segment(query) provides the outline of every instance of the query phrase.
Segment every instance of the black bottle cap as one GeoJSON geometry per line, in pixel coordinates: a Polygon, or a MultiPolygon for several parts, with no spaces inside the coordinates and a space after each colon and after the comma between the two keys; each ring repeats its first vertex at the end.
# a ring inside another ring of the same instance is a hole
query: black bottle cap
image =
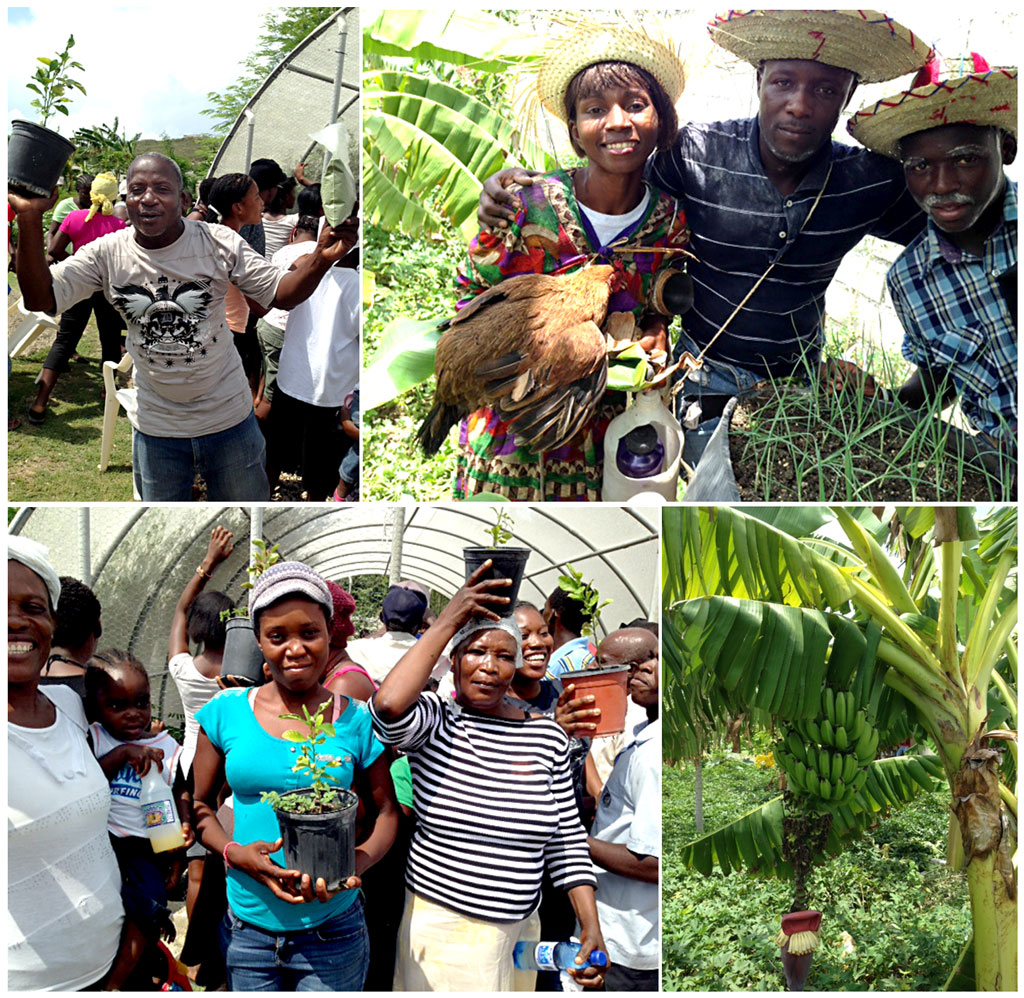
{"type": "Polygon", "coordinates": [[[630,453],[638,455],[646,455],[655,450],[659,442],[656,430],[652,424],[646,424],[635,428],[624,437],[625,444],[630,453]]]}

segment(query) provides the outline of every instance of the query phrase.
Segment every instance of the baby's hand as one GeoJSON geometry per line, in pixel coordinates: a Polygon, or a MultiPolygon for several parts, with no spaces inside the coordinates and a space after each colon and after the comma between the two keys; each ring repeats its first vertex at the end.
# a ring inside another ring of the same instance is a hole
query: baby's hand
{"type": "Polygon", "coordinates": [[[162,764],[164,754],[162,750],[157,748],[127,744],[122,746],[123,762],[132,767],[140,778],[145,776],[148,772],[152,763],[162,764]]]}

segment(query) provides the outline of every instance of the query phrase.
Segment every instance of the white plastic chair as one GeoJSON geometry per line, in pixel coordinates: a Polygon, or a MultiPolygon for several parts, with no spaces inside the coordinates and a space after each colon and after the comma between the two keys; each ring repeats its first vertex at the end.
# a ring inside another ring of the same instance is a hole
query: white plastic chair
{"type": "MultiPolygon", "coordinates": [[[[134,428],[136,423],[137,403],[137,390],[133,387],[117,388],[115,374],[129,375],[134,370],[131,356],[126,353],[120,362],[104,361],[102,369],[105,391],[105,396],[101,443],[101,456],[98,470],[103,473],[108,467],[113,440],[113,435],[119,409],[123,407],[129,420],[134,428]]],[[[135,486],[133,478],[133,492],[135,500],[142,500],[135,486]]]]}
{"type": "Polygon", "coordinates": [[[59,320],[42,312],[35,312],[27,310],[23,303],[23,299],[19,298],[15,304],[9,307],[9,338],[8,347],[9,357],[13,358],[28,352],[29,348],[36,338],[46,330],[59,328],[59,320]],[[16,321],[15,327],[11,330],[11,321],[16,321]]]}

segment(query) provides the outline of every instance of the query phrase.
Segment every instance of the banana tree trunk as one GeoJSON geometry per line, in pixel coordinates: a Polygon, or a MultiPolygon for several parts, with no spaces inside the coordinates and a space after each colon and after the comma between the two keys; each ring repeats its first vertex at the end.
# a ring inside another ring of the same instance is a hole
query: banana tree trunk
{"type": "Polygon", "coordinates": [[[697,833],[702,833],[704,829],[703,798],[703,777],[702,756],[699,754],[696,760],[695,781],[695,825],[697,833]]]}
{"type": "Polygon", "coordinates": [[[965,856],[975,944],[975,984],[978,991],[1017,991],[1017,919],[1016,886],[1012,861],[1017,841],[1016,823],[1001,801],[998,780],[999,751],[980,745],[977,736],[964,753],[954,781],[953,800],[965,856]]]}

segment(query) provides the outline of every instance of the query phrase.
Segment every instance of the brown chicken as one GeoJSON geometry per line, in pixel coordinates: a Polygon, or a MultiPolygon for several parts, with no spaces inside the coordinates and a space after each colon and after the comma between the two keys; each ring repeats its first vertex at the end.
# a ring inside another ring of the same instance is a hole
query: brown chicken
{"type": "Polygon", "coordinates": [[[437,383],[433,407],[417,433],[426,455],[435,454],[453,425],[476,408],[487,405],[512,425],[517,444],[538,453],[552,451],[570,441],[592,417],[607,383],[607,355],[605,335],[601,332],[616,272],[609,265],[594,265],[565,276],[528,274],[510,278],[482,293],[450,320],[438,344],[435,360],[437,383]]]}

